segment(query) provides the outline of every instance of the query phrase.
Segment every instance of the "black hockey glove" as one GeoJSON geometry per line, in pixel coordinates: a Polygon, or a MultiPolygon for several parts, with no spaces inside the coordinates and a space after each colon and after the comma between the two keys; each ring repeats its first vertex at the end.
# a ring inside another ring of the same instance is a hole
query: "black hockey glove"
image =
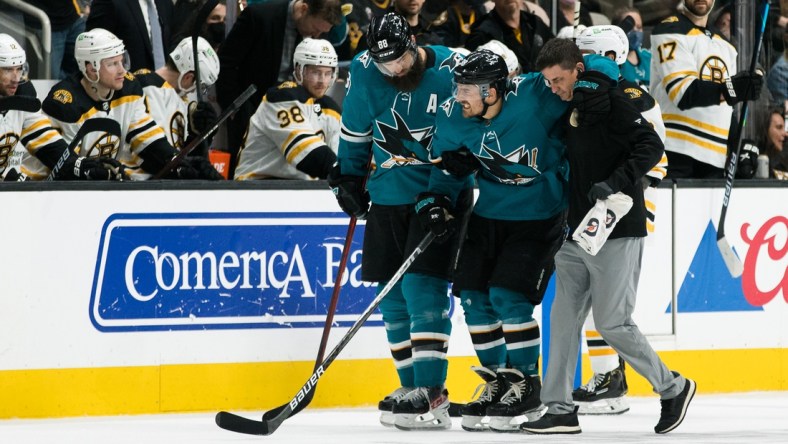
{"type": "Polygon", "coordinates": [[[114,159],[106,157],[97,158],[91,157],[76,157],[72,165],[65,165],[59,178],[69,180],[103,180],[122,181],[126,179],[125,168],[120,162],[114,159]]]}
{"type": "Polygon", "coordinates": [[[462,177],[472,174],[480,168],[480,164],[477,158],[467,148],[463,147],[458,150],[443,152],[441,155],[441,162],[437,165],[452,175],[462,177]]]}
{"type": "Polygon", "coordinates": [[[189,128],[190,132],[199,135],[201,135],[210,128],[211,125],[217,121],[218,115],[212,105],[207,102],[199,102],[189,108],[189,128]]]}
{"type": "Polygon", "coordinates": [[[746,139],[741,142],[743,144],[740,151],[740,155],[737,163],[736,178],[749,179],[754,178],[757,168],[757,160],[759,153],[760,155],[759,149],[752,140],[746,140],[746,139]]]}
{"type": "Polygon", "coordinates": [[[203,157],[190,157],[181,158],[181,163],[175,168],[175,175],[177,179],[188,180],[200,179],[207,180],[224,180],[224,178],[213,166],[207,158],[203,157]]]}
{"type": "Polygon", "coordinates": [[[722,93],[727,104],[731,106],[743,101],[758,100],[763,84],[763,78],[761,75],[747,71],[742,71],[730,78],[728,78],[723,86],[722,93]]]}
{"type": "Polygon", "coordinates": [[[575,84],[573,90],[573,96],[571,101],[571,105],[576,111],[573,115],[573,120],[572,124],[578,127],[586,127],[598,124],[605,120],[609,115],[611,108],[609,93],[610,85],[610,79],[602,73],[593,71],[583,72],[575,84]]]}
{"type": "Polygon", "coordinates": [[[369,194],[364,188],[364,177],[360,176],[342,175],[339,164],[335,164],[329,173],[328,178],[328,183],[337,200],[340,207],[344,212],[350,216],[354,216],[360,220],[364,220],[369,212],[370,200],[369,194]]]}
{"type": "Polygon", "coordinates": [[[605,182],[599,182],[592,185],[592,186],[587,195],[589,200],[592,204],[596,204],[597,200],[606,200],[613,192],[612,188],[605,182]]]}
{"type": "Polygon", "coordinates": [[[450,213],[451,205],[451,201],[449,197],[441,194],[429,193],[420,193],[415,209],[420,222],[424,229],[432,232],[435,236],[435,242],[440,243],[444,242],[452,235],[454,228],[452,221],[453,217],[450,213]]]}

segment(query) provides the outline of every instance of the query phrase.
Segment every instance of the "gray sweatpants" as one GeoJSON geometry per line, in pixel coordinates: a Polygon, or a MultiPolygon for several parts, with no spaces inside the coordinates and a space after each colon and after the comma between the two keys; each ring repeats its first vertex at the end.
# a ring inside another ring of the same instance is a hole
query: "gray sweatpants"
{"type": "Polygon", "coordinates": [[[589,255],[574,242],[566,241],[555,257],[557,278],[555,299],[551,311],[549,361],[541,396],[542,402],[548,406],[548,412],[554,414],[572,413],[574,406],[571,393],[577,360],[582,326],[591,308],[597,330],[609,345],[637,372],[648,380],[663,400],[677,396],[684,388],[685,378],[673,375],[655,352],[633,321],[632,314],[634,310],[644,244],[644,238],[622,238],[608,240],[596,256],[589,255]]]}

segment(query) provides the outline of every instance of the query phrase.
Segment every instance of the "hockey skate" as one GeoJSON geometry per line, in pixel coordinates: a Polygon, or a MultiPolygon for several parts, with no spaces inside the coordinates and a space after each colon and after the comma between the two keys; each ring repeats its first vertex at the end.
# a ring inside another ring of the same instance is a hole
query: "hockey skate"
{"type": "Polygon", "coordinates": [[[506,384],[502,377],[485,367],[479,367],[475,366],[471,369],[478,374],[485,382],[477,387],[473,395],[475,399],[471,402],[464,405],[461,410],[462,418],[461,427],[467,431],[482,431],[489,430],[489,419],[486,415],[487,408],[491,405],[497,403],[501,398],[505,390],[506,384]]]}
{"type": "Polygon", "coordinates": [[[620,366],[612,371],[602,374],[594,374],[587,384],[576,389],[572,394],[574,403],[579,407],[578,414],[583,415],[616,415],[626,413],[629,409],[629,405],[625,396],[628,392],[628,388],[624,371],[624,363],[622,360],[620,366]]]}
{"type": "Polygon", "coordinates": [[[451,428],[451,421],[448,411],[449,406],[448,391],[442,386],[435,386],[431,387],[418,387],[408,393],[395,404],[392,409],[395,427],[402,430],[443,430],[451,428]]]}
{"type": "Polygon", "coordinates": [[[537,419],[543,414],[544,408],[540,400],[541,382],[539,376],[525,376],[517,369],[499,369],[498,374],[504,378],[508,385],[508,389],[502,396],[500,401],[488,407],[486,413],[490,418],[489,423],[490,429],[497,432],[519,432],[521,424],[526,421],[533,421],[537,419]]]}
{"type": "Polygon", "coordinates": [[[385,396],[383,400],[379,401],[378,408],[381,413],[380,418],[380,423],[387,427],[394,427],[394,416],[392,412],[393,406],[408,393],[414,389],[413,387],[399,387],[389,395],[385,396]]]}

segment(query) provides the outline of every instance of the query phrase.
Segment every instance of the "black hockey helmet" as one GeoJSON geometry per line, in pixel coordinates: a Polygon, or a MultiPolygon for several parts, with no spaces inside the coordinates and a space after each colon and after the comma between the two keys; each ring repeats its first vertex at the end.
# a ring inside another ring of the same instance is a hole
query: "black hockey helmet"
{"type": "Polygon", "coordinates": [[[454,81],[458,84],[469,84],[480,85],[484,94],[485,86],[489,85],[495,88],[499,97],[506,91],[509,72],[506,63],[502,57],[488,50],[477,50],[468,55],[459,66],[454,69],[454,81]]]}
{"type": "Polygon", "coordinates": [[[378,17],[373,17],[370,23],[367,34],[367,43],[369,52],[376,63],[383,63],[399,59],[408,50],[415,50],[416,48],[412,38],[412,32],[406,19],[401,15],[395,12],[389,12],[382,16],[378,17]]]}

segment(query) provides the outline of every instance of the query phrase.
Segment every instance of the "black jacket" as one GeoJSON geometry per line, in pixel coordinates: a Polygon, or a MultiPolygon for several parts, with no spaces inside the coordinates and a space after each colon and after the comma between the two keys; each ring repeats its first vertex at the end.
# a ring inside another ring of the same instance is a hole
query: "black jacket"
{"type": "Polygon", "coordinates": [[[566,121],[567,155],[570,167],[568,224],[572,233],[593,206],[587,196],[592,184],[604,181],[611,187],[614,193],[620,191],[634,199],[632,208],[618,223],[609,238],[646,237],[646,215],[641,178],[660,160],[665,147],[656,132],[619,88],[611,88],[609,92],[611,107],[610,115],[600,124],[585,128],[575,127],[568,122],[574,107],[568,109],[566,121]]]}
{"type": "Polygon", "coordinates": [[[520,28],[522,43],[517,39],[513,30],[504,22],[495,9],[494,9],[472,25],[471,33],[465,42],[465,47],[472,51],[491,40],[498,40],[514,52],[518,59],[522,73],[527,73],[535,70],[535,61],[541,49],[547,41],[551,39],[553,35],[549,28],[535,15],[524,11],[520,11],[520,28]]]}

